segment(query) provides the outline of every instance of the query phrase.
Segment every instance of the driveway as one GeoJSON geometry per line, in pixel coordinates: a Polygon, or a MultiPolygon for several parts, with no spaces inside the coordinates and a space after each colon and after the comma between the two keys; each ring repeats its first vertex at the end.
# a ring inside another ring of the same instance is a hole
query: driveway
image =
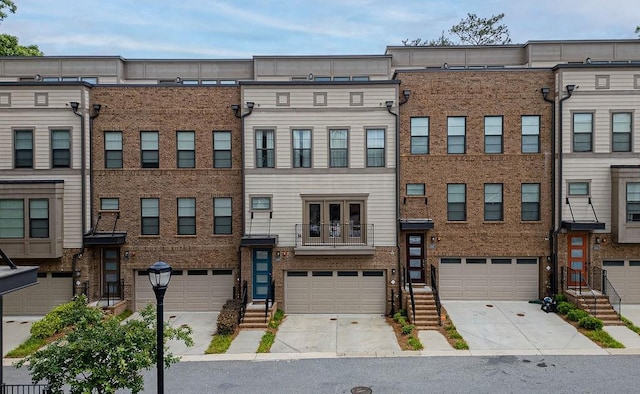
{"type": "Polygon", "coordinates": [[[292,314],[287,316],[279,328],[270,353],[331,353],[341,356],[347,355],[354,356],[375,356],[400,354],[401,350],[397,342],[393,328],[386,323],[384,316],[378,315],[350,314],[292,314]]]}
{"type": "Polygon", "coordinates": [[[550,355],[605,355],[609,353],[578,332],[574,327],[563,320],[554,313],[546,313],[540,310],[540,305],[525,302],[505,301],[444,301],[443,304],[451,319],[468,344],[472,355],[531,355],[535,354],[550,355]]]}
{"type": "Polygon", "coordinates": [[[44,316],[3,316],[3,350],[2,352],[4,357],[9,352],[14,349],[30,337],[30,330],[33,323],[41,319],[44,316]]]}
{"type": "Polygon", "coordinates": [[[621,312],[622,316],[628,319],[636,326],[640,327],[640,304],[622,304],[621,308],[621,312]]]}

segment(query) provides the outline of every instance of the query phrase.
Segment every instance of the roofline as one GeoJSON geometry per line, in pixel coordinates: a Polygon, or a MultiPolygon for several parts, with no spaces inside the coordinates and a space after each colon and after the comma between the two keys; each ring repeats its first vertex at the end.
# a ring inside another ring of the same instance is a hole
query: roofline
{"type": "Polygon", "coordinates": [[[401,82],[392,79],[390,80],[357,81],[238,81],[238,85],[255,86],[319,86],[317,85],[326,86],[335,86],[358,85],[395,85],[401,82]]]}
{"type": "Polygon", "coordinates": [[[438,50],[455,49],[483,48],[487,49],[498,48],[524,48],[529,45],[536,44],[574,44],[603,43],[636,43],[640,44],[640,40],[636,39],[581,39],[579,40],[530,40],[524,43],[518,44],[506,44],[484,45],[462,45],[426,46],[397,45],[387,46],[386,49],[385,54],[391,49],[405,49],[426,48],[438,50]]]}

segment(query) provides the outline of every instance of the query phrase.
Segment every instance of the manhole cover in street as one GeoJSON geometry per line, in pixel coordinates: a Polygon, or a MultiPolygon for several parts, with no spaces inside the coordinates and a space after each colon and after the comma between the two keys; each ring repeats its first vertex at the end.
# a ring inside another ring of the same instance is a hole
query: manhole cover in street
{"type": "Polygon", "coordinates": [[[362,386],[358,386],[353,388],[349,391],[353,394],[370,394],[372,393],[372,389],[368,387],[362,386]]]}

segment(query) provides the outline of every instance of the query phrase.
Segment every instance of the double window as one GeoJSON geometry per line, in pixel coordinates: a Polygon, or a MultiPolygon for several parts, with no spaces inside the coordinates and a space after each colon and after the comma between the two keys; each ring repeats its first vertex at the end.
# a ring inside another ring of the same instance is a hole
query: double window
{"type": "Polygon", "coordinates": [[[484,221],[503,221],[503,184],[484,184],[484,221]]]}
{"type": "Polygon", "coordinates": [[[292,131],[293,163],[293,167],[298,168],[311,168],[311,130],[305,129],[295,129],[292,131]]]}
{"type": "Polygon", "coordinates": [[[256,166],[258,168],[274,168],[275,162],[275,139],[274,130],[256,130],[255,134],[256,166]]]}
{"type": "Polygon", "coordinates": [[[159,198],[141,198],[141,235],[159,235],[159,198]]]}
{"type": "Polygon", "coordinates": [[[466,221],[466,184],[447,184],[447,221],[466,221]]]}
{"type": "Polygon", "coordinates": [[[626,202],[627,222],[640,222],[640,182],[628,182],[626,185],[626,202]]]}
{"type": "Polygon", "coordinates": [[[231,155],[231,131],[213,131],[213,168],[231,168],[232,164],[231,155]]]}
{"type": "Polygon", "coordinates": [[[70,168],[70,134],[69,130],[51,130],[51,152],[52,168],[70,168]]]}
{"type": "Polygon", "coordinates": [[[521,186],[521,221],[540,221],[540,184],[534,183],[536,184],[523,183],[521,186]]]}
{"type": "Polygon", "coordinates": [[[356,198],[347,200],[336,198],[334,199],[312,199],[305,201],[305,222],[303,231],[305,243],[308,243],[311,239],[315,242],[335,242],[339,243],[348,242],[364,243],[366,239],[366,229],[364,221],[365,215],[365,201],[356,198]]]}
{"type": "Polygon", "coordinates": [[[177,131],[176,135],[177,151],[177,168],[195,168],[195,131],[177,131]]]}
{"type": "Polygon", "coordinates": [[[232,199],[227,197],[222,198],[214,198],[214,234],[232,234],[232,199]]]}
{"type": "Polygon", "coordinates": [[[540,116],[521,116],[521,139],[522,153],[540,153],[540,116]]]}
{"type": "Polygon", "coordinates": [[[412,117],[411,120],[410,130],[411,134],[411,154],[429,154],[429,117],[412,117]]]}
{"type": "Polygon", "coordinates": [[[447,153],[452,154],[462,154],[466,153],[466,117],[448,117],[447,122],[447,153]]]}
{"type": "Polygon", "coordinates": [[[123,137],[121,131],[105,131],[104,135],[105,153],[105,168],[123,168],[123,137]]]}
{"type": "MultiPolygon", "coordinates": [[[[21,199],[0,199],[0,239],[17,239],[25,237],[25,200],[21,199]]],[[[50,222],[49,215],[49,199],[28,199],[28,228],[29,238],[49,238],[49,226],[50,222]]]]}
{"type": "Polygon", "coordinates": [[[484,119],[484,137],[485,153],[492,154],[503,153],[503,120],[502,116],[486,116],[484,119]]]}
{"type": "Polygon", "coordinates": [[[14,164],[15,168],[33,168],[33,130],[15,130],[14,135],[14,164]]]}
{"type": "Polygon", "coordinates": [[[367,167],[385,167],[385,129],[367,129],[366,133],[367,159],[366,157],[367,167]]]}
{"type": "Polygon", "coordinates": [[[159,135],[157,131],[141,131],[140,134],[141,162],[141,168],[159,168],[159,135]]]}
{"type": "Polygon", "coordinates": [[[196,198],[177,198],[177,217],[178,221],[177,230],[178,235],[196,235],[196,198]]]}
{"type": "Polygon", "coordinates": [[[614,113],[612,116],[612,152],[631,152],[632,120],[631,113],[614,113]]]}
{"type": "Polygon", "coordinates": [[[333,129],[329,131],[329,166],[334,168],[341,167],[348,167],[348,130],[344,129],[333,129]]]}
{"type": "Polygon", "coordinates": [[[573,152],[592,152],[593,128],[593,113],[573,113],[573,152]]]}

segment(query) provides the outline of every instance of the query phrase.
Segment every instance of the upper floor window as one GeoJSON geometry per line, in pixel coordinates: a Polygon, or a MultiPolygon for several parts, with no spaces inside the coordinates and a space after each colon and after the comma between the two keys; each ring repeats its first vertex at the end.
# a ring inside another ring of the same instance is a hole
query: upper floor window
{"type": "Polygon", "coordinates": [[[178,198],[177,201],[178,231],[178,235],[196,235],[196,198],[178,198]]]}
{"type": "Polygon", "coordinates": [[[48,199],[29,199],[29,232],[31,238],[49,238],[49,203],[48,199]]]}
{"type": "Polygon", "coordinates": [[[159,235],[159,198],[141,198],[141,235],[159,235]]]}
{"type": "Polygon", "coordinates": [[[381,129],[367,129],[366,132],[367,160],[367,167],[385,167],[385,130],[381,129]]]}
{"type": "Polygon", "coordinates": [[[24,238],[24,200],[20,199],[0,199],[0,238],[24,238]]]}
{"type": "Polygon", "coordinates": [[[612,116],[612,152],[631,152],[632,121],[632,117],[631,113],[614,113],[612,116]]]}
{"type": "Polygon", "coordinates": [[[311,130],[294,129],[292,133],[293,161],[293,167],[300,168],[300,167],[307,168],[311,168],[311,130]]]}
{"type": "Polygon", "coordinates": [[[159,135],[157,131],[141,131],[140,134],[141,160],[141,168],[159,168],[159,135]]]}
{"type": "Polygon", "coordinates": [[[119,210],[119,199],[117,198],[100,198],[100,210],[105,211],[115,211],[119,210]]]}
{"type": "Polygon", "coordinates": [[[105,147],[105,168],[123,168],[123,148],[122,131],[105,131],[104,135],[105,147]]]}
{"type": "Polygon", "coordinates": [[[406,186],[406,195],[409,196],[424,196],[425,194],[425,184],[423,183],[408,183],[406,186]]]}
{"type": "Polygon", "coordinates": [[[411,117],[411,154],[429,154],[429,117],[411,117]]]}
{"type": "Polygon", "coordinates": [[[447,122],[447,153],[452,154],[462,154],[466,153],[466,117],[448,117],[447,122]]]}
{"type": "Polygon", "coordinates": [[[466,221],[466,184],[447,184],[447,221],[466,221]]]}
{"type": "Polygon", "coordinates": [[[536,184],[523,183],[521,186],[521,221],[540,221],[540,184],[534,183],[536,184]]]}
{"type": "Polygon", "coordinates": [[[329,167],[348,167],[348,131],[345,129],[333,129],[329,131],[329,167]]]}
{"type": "Polygon", "coordinates": [[[573,152],[592,152],[593,128],[593,113],[573,113],[573,152]]]}
{"type": "Polygon", "coordinates": [[[213,168],[231,168],[232,164],[231,157],[231,131],[213,131],[213,168]]]}
{"type": "Polygon", "coordinates": [[[640,182],[628,182],[626,185],[626,200],[627,222],[640,222],[640,182]]]}
{"type": "Polygon", "coordinates": [[[522,153],[540,153],[540,116],[521,116],[521,137],[522,153]]]}
{"type": "Polygon", "coordinates": [[[272,207],[271,202],[271,197],[269,196],[254,196],[256,197],[251,197],[251,210],[254,211],[271,211],[272,207]]]}
{"type": "Polygon", "coordinates": [[[486,116],[484,119],[484,135],[485,153],[490,154],[503,153],[503,116],[486,116]]]}
{"type": "Polygon", "coordinates": [[[255,134],[256,158],[256,168],[274,168],[275,162],[275,139],[274,130],[256,130],[255,134]]]}
{"type": "Polygon", "coordinates": [[[484,221],[503,221],[503,184],[484,184],[484,221]]]}
{"type": "Polygon", "coordinates": [[[568,183],[568,196],[577,197],[588,197],[590,194],[590,183],[587,181],[573,181],[568,183]]]}
{"type": "Polygon", "coordinates": [[[195,168],[195,131],[177,131],[176,135],[177,143],[177,168],[195,168]]]}
{"type": "Polygon", "coordinates": [[[15,168],[33,168],[33,130],[15,130],[14,135],[14,164],[15,168]]]}
{"type": "Polygon", "coordinates": [[[52,168],[70,168],[70,135],[69,130],[51,130],[51,146],[52,168]]]}
{"type": "Polygon", "coordinates": [[[232,234],[232,198],[214,198],[214,234],[232,234]]]}

